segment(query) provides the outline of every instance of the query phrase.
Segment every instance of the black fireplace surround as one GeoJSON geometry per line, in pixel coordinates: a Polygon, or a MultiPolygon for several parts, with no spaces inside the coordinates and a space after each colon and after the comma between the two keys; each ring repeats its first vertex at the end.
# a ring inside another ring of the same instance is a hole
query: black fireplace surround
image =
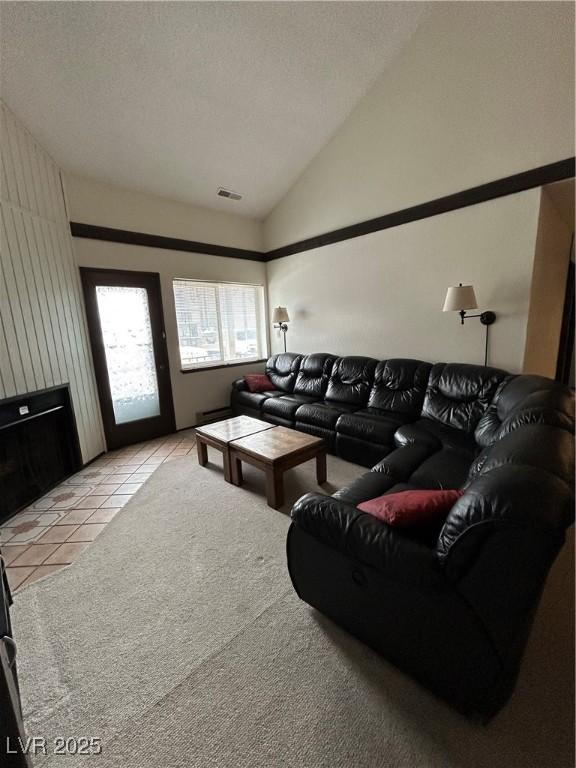
{"type": "Polygon", "coordinates": [[[82,465],[75,419],[68,384],[26,394],[0,401],[0,523],[12,516],[19,510],[37,499],[67,477],[80,469],[82,465]]]}
{"type": "Polygon", "coordinates": [[[512,375],[494,368],[399,359],[379,361],[364,357],[337,357],[327,354],[287,354],[271,356],[265,369],[275,389],[262,393],[250,393],[241,378],[233,384],[232,407],[234,414],[245,414],[324,437],[332,453],[372,469],[332,496],[309,492],[294,504],[287,544],[288,569],[298,595],[467,715],[488,719],[498,712],[512,693],[533,619],[549,571],[574,520],[574,392],[542,376],[512,375]],[[443,522],[439,526],[398,530],[356,508],[359,503],[389,492],[438,488],[464,491],[443,522]]]}

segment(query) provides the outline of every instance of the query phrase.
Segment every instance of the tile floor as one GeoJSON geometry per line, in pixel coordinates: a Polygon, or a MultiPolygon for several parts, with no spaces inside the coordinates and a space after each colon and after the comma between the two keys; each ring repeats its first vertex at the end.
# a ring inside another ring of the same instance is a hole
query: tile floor
{"type": "Polygon", "coordinates": [[[13,592],[72,563],[79,554],[87,548],[137,490],[142,486],[161,463],[186,455],[194,448],[193,436],[178,433],[146,442],[108,452],[7,521],[0,528],[0,543],[7,568],[8,579],[13,592]]]}

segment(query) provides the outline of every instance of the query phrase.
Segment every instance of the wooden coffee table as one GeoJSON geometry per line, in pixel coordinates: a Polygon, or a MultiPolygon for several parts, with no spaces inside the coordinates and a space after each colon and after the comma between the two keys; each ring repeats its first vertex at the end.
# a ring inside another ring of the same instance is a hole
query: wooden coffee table
{"type": "Polygon", "coordinates": [[[318,485],[326,482],[326,445],[323,439],[281,426],[277,426],[229,442],[231,482],[239,487],[242,483],[242,469],[241,462],[249,463],[265,472],[266,480],[266,493],[268,505],[276,509],[282,506],[284,500],[283,475],[286,470],[301,464],[316,457],[316,472],[318,485]]]}
{"type": "Polygon", "coordinates": [[[198,461],[201,466],[206,466],[208,459],[207,445],[215,448],[223,453],[224,476],[227,481],[231,482],[229,445],[232,440],[271,429],[273,425],[261,421],[247,416],[240,416],[195,428],[198,461]]]}

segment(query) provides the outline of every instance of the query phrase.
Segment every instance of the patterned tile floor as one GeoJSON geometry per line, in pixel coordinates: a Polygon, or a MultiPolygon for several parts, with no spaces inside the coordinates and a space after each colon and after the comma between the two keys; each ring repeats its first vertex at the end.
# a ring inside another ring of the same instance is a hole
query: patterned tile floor
{"type": "Polygon", "coordinates": [[[137,490],[141,487],[161,463],[186,455],[195,447],[193,437],[175,434],[107,453],[4,523],[0,528],[0,543],[7,568],[8,578],[12,592],[23,588],[39,578],[52,573],[73,562],[78,555],[87,548],[137,490]]]}

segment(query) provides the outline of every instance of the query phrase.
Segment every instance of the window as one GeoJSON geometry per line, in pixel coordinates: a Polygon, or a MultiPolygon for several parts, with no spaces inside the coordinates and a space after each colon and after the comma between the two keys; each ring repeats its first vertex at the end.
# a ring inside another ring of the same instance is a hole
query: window
{"type": "Polygon", "coordinates": [[[229,283],[216,283],[185,279],[174,279],[173,285],[182,369],[188,369],[261,359],[267,355],[267,348],[264,318],[264,286],[229,283]]]}

